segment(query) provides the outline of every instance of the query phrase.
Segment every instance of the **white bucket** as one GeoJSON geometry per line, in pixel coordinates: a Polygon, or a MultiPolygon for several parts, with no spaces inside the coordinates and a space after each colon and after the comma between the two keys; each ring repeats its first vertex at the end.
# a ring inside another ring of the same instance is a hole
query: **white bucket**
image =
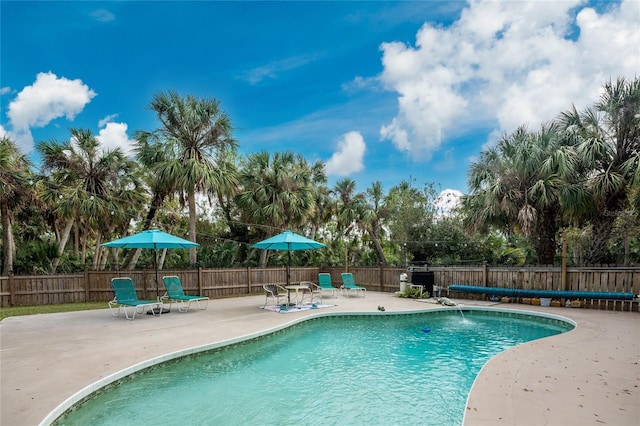
{"type": "Polygon", "coordinates": [[[551,298],[540,298],[540,306],[547,307],[549,307],[551,302],[551,298]]]}

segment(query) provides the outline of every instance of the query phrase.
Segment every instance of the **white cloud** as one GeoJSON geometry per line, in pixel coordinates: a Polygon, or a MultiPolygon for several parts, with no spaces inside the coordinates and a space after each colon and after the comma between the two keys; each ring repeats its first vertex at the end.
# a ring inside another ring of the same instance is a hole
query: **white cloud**
{"type": "Polygon", "coordinates": [[[111,114],[100,120],[99,119],[98,126],[100,128],[105,127],[107,124],[113,122],[118,116],[118,114],[111,114]]]}
{"type": "Polygon", "coordinates": [[[9,93],[11,92],[11,88],[7,86],[5,87],[0,88],[0,95],[4,95],[9,93]]]}
{"type": "Polygon", "coordinates": [[[132,157],[135,155],[134,148],[135,140],[129,138],[127,134],[128,125],[125,123],[118,123],[114,122],[102,123],[105,121],[101,119],[101,127],[104,126],[96,137],[104,150],[113,150],[119,148],[128,156],[132,157]]]}
{"type": "Polygon", "coordinates": [[[632,79],[637,75],[640,58],[640,2],[627,0],[601,13],[585,6],[578,0],[555,2],[529,1],[525,2],[472,0],[450,27],[438,27],[425,23],[417,33],[415,47],[399,42],[385,43],[381,45],[383,69],[380,79],[387,89],[398,93],[398,114],[380,129],[381,139],[392,141],[398,150],[410,153],[414,158],[429,159],[450,133],[472,126],[480,120],[495,126],[494,135],[512,131],[523,123],[535,127],[554,118],[573,104],[580,109],[595,102],[604,81],[622,76],[632,79]]]}
{"type": "Polygon", "coordinates": [[[15,98],[9,104],[7,115],[17,144],[23,153],[29,153],[33,148],[33,140],[30,129],[34,127],[44,127],[53,120],[60,117],[65,117],[69,120],[73,120],[93,98],[97,94],[79,79],[72,80],[62,77],[58,78],[54,73],[38,73],[35,83],[22,89],[15,98]]]}
{"type": "Polygon", "coordinates": [[[454,210],[461,206],[461,199],[463,195],[461,191],[453,189],[445,189],[438,195],[434,201],[437,211],[437,216],[447,216],[451,214],[454,210]]]}
{"type": "Polygon", "coordinates": [[[257,84],[263,80],[268,78],[273,79],[277,78],[283,72],[302,67],[315,60],[320,56],[316,54],[310,54],[304,55],[290,57],[275,61],[270,63],[250,70],[244,73],[243,78],[251,84],[257,84]]]}
{"type": "Polygon", "coordinates": [[[9,135],[7,131],[5,130],[4,126],[0,125],[0,138],[8,137],[9,135]]]}
{"type": "Polygon", "coordinates": [[[328,175],[346,176],[352,173],[357,172],[363,169],[363,157],[366,149],[366,145],[363,137],[358,131],[352,131],[343,135],[338,142],[338,149],[326,163],[325,170],[328,175]]]}
{"type": "Polygon", "coordinates": [[[115,15],[111,12],[105,9],[97,9],[91,13],[91,16],[96,20],[100,22],[109,22],[114,20],[115,19],[115,15]]]}

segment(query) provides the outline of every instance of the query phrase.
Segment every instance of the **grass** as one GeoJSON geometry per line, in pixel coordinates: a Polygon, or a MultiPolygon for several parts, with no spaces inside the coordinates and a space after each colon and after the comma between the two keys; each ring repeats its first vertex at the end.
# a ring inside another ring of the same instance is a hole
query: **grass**
{"type": "Polygon", "coordinates": [[[7,317],[29,315],[54,313],[80,311],[84,310],[105,309],[107,306],[106,302],[101,302],[71,303],[66,304],[31,306],[26,306],[4,307],[0,308],[0,321],[7,317]]]}

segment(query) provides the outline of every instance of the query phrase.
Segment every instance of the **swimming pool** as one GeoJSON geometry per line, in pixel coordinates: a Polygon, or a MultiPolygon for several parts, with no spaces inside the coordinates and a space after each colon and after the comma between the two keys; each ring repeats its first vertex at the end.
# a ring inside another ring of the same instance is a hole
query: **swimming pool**
{"type": "Polygon", "coordinates": [[[185,358],[146,370],[100,392],[57,421],[58,425],[119,425],[150,421],[156,424],[376,424],[461,424],[467,396],[476,376],[486,361],[496,354],[517,344],[570,330],[572,326],[562,321],[513,313],[465,310],[464,315],[454,310],[414,314],[390,315],[344,315],[315,318],[261,338],[185,358]]]}

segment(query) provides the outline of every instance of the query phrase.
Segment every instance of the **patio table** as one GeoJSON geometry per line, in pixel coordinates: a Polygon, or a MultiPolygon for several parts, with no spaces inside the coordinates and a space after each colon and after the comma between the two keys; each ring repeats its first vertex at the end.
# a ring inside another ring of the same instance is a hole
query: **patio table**
{"type": "Polygon", "coordinates": [[[300,301],[301,303],[301,298],[299,298],[300,290],[304,291],[305,290],[309,288],[307,285],[288,285],[290,286],[285,286],[286,291],[287,290],[288,301],[289,305],[291,302],[290,298],[290,294],[292,290],[295,290],[296,294],[296,303],[297,305],[300,301]]]}

